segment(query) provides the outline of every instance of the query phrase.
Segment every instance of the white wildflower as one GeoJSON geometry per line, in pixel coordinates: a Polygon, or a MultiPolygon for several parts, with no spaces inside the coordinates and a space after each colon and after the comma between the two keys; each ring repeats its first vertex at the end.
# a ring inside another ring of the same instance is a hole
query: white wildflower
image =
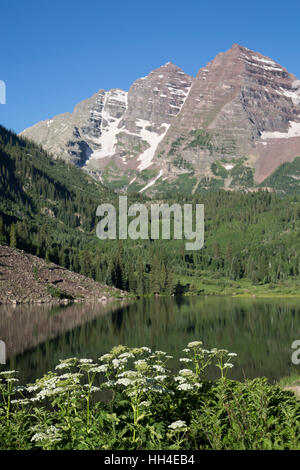
{"type": "Polygon", "coordinates": [[[33,392],[38,390],[39,388],[40,390],[40,386],[36,385],[31,385],[27,386],[27,391],[29,392],[33,392]]]}
{"type": "Polygon", "coordinates": [[[109,353],[105,354],[99,358],[99,361],[103,362],[107,362],[111,360],[113,357],[113,355],[109,353]]]}
{"type": "Polygon", "coordinates": [[[166,352],[158,350],[159,351],[155,351],[155,355],[164,355],[165,357],[166,353],[166,352]]]}
{"type": "Polygon", "coordinates": [[[158,393],[162,394],[163,393],[163,389],[160,385],[156,384],[158,385],[152,385],[150,386],[150,390],[156,393],[158,393]]]}
{"type": "Polygon", "coordinates": [[[60,360],[60,362],[59,366],[63,367],[63,365],[66,367],[70,367],[75,365],[78,361],[78,359],[74,357],[71,358],[63,359],[60,360]]]}
{"type": "Polygon", "coordinates": [[[26,405],[30,403],[30,399],[14,399],[16,400],[11,400],[12,405],[13,404],[17,404],[26,405]]]}
{"type": "Polygon", "coordinates": [[[179,361],[182,362],[189,363],[187,362],[192,362],[192,360],[188,358],[180,358],[179,361]]]}
{"type": "Polygon", "coordinates": [[[121,354],[118,357],[122,359],[125,359],[134,358],[134,355],[132,353],[126,352],[121,354]]]}
{"type": "Polygon", "coordinates": [[[112,363],[113,368],[117,369],[118,368],[122,365],[122,363],[120,359],[114,359],[113,358],[112,363]]]}
{"type": "Polygon", "coordinates": [[[238,355],[235,353],[228,353],[229,358],[230,357],[234,357],[238,355]]]}
{"type": "Polygon", "coordinates": [[[29,400],[32,402],[36,402],[40,401],[40,397],[34,397],[29,400]]]}
{"type": "Polygon", "coordinates": [[[148,364],[146,360],[140,359],[142,360],[138,360],[134,362],[135,366],[138,367],[144,367],[148,366],[148,364]]]}
{"type": "Polygon", "coordinates": [[[159,381],[163,381],[167,379],[167,376],[165,375],[159,375],[155,377],[155,380],[159,381]]]}
{"type": "Polygon", "coordinates": [[[31,439],[31,442],[36,442],[41,441],[47,439],[48,436],[44,433],[37,433],[33,435],[31,439]]]}
{"type": "Polygon", "coordinates": [[[87,384],[85,384],[84,387],[90,389],[88,390],[92,393],[95,393],[101,390],[100,388],[95,386],[91,386],[87,384]]]}
{"type": "Polygon", "coordinates": [[[185,382],[186,378],[185,380],[185,377],[181,376],[177,376],[173,379],[177,382],[182,382],[180,383],[185,382]]]}
{"type": "Polygon", "coordinates": [[[58,364],[55,368],[55,370],[58,370],[69,369],[71,365],[67,363],[62,363],[58,364]]]}
{"type": "Polygon", "coordinates": [[[178,390],[188,391],[193,389],[193,386],[185,382],[186,383],[183,383],[179,384],[177,388],[178,388],[178,390]]]}
{"type": "Polygon", "coordinates": [[[19,373],[15,370],[11,370],[7,371],[4,371],[0,372],[0,376],[5,377],[3,378],[10,377],[12,375],[16,375],[14,374],[19,373]]]}
{"type": "Polygon", "coordinates": [[[194,386],[198,388],[201,388],[202,386],[202,384],[197,382],[193,384],[195,385],[194,386]]]}
{"type": "Polygon", "coordinates": [[[231,363],[224,363],[224,366],[222,367],[227,368],[232,368],[235,366],[231,363]]]}
{"type": "Polygon", "coordinates": [[[59,430],[54,426],[50,426],[47,430],[43,432],[39,432],[33,435],[33,438],[32,436],[31,441],[36,441],[34,442],[43,441],[57,442],[61,440],[59,434],[59,430]]]}
{"type": "Polygon", "coordinates": [[[132,384],[132,381],[130,379],[126,378],[122,378],[118,379],[115,383],[117,385],[122,385],[126,387],[132,384]]]}
{"type": "Polygon", "coordinates": [[[179,371],[179,374],[184,376],[187,375],[194,375],[193,371],[189,369],[183,369],[179,371]]]}
{"type": "Polygon", "coordinates": [[[138,372],[136,371],[130,370],[128,370],[123,372],[119,374],[118,373],[118,378],[122,377],[126,377],[132,379],[136,379],[134,378],[138,377],[138,372]]]}
{"type": "Polygon", "coordinates": [[[139,406],[142,407],[149,407],[151,406],[151,402],[147,401],[142,401],[144,402],[141,402],[139,406]]]}
{"type": "Polygon", "coordinates": [[[169,425],[168,428],[172,430],[178,430],[178,431],[182,430],[182,431],[187,429],[187,426],[185,421],[178,420],[169,425]]]}
{"type": "Polygon", "coordinates": [[[103,373],[107,372],[109,366],[107,365],[109,364],[105,364],[95,367],[92,368],[91,367],[90,372],[95,372],[95,373],[99,372],[99,373],[103,372],[103,373]]]}
{"type": "Polygon", "coordinates": [[[202,341],[196,341],[188,343],[188,347],[191,348],[197,347],[202,345],[202,341]]]}
{"type": "Polygon", "coordinates": [[[59,378],[60,380],[69,379],[77,380],[78,379],[83,376],[82,375],[81,373],[66,373],[59,376],[59,378]]]}

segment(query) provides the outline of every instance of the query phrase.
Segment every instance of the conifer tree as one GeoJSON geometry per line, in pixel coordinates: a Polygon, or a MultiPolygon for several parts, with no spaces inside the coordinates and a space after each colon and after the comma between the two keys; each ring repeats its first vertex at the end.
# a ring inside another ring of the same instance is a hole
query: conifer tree
{"type": "Polygon", "coordinates": [[[6,240],[4,229],[4,227],[3,218],[1,214],[0,216],[0,242],[5,242],[6,240]]]}
{"type": "Polygon", "coordinates": [[[14,224],[12,224],[10,228],[10,247],[15,248],[17,248],[17,232],[16,225],[14,224]]]}

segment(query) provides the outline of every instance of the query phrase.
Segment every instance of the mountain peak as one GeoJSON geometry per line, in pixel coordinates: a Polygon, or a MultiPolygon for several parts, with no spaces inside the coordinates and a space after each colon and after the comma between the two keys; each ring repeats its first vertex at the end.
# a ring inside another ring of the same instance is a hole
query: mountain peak
{"type": "MultiPolygon", "coordinates": [[[[127,93],[118,89],[103,91],[77,106],[74,113],[59,116],[28,129],[24,134],[42,145],[54,155],[104,175],[109,174],[109,179],[120,179],[120,186],[128,178],[128,187],[140,191],[173,178],[190,179],[191,183],[216,176],[218,183],[234,187],[229,174],[227,182],[218,181],[222,177],[214,162],[219,162],[229,173],[237,161],[243,162],[246,157],[249,164],[243,170],[249,181],[261,181],[268,177],[281,163],[290,161],[300,153],[300,86],[296,78],[273,60],[235,42],[228,51],[222,52],[198,72],[195,78],[188,75],[175,64],[169,61],[134,82],[127,93]],[[154,178],[146,182],[140,174],[147,168],[151,169],[154,178]]],[[[242,176],[239,184],[244,184],[242,176]]]]}
{"type": "Polygon", "coordinates": [[[250,49],[237,43],[234,43],[231,48],[232,49],[237,49],[242,50],[240,49],[250,51],[250,49]]]}
{"type": "Polygon", "coordinates": [[[161,70],[163,69],[172,71],[173,70],[182,70],[181,68],[172,62],[170,61],[167,62],[156,69],[154,70],[161,70]]]}

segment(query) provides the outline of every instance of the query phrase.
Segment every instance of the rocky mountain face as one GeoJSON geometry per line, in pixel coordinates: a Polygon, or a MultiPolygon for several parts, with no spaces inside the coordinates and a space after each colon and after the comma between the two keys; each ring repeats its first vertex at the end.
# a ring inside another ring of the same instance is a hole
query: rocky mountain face
{"type": "Polygon", "coordinates": [[[89,99],[78,104],[72,113],[67,113],[39,123],[21,133],[45,147],[55,158],[59,157],[71,162],[98,177],[115,189],[144,192],[174,190],[191,192],[203,188],[253,188],[267,179],[283,163],[293,161],[300,153],[300,81],[276,62],[258,53],[235,44],[227,52],[218,54],[215,59],[199,70],[195,78],[186,74],[176,65],[169,63],[151,72],[148,76],[136,80],[127,92],[117,89],[107,91],[101,90],[89,99]]]}

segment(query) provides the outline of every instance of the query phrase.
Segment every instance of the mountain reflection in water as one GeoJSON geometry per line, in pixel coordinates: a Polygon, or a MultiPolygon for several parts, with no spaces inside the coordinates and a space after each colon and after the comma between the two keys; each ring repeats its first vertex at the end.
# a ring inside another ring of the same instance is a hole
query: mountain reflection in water
{"type": "MultiPolygon", "coordinates": [[[[117,303],[107,305],[95,304],[75,304],[63,307],[46,305],[9,307],[0,306],[0,339],[6,342],[8,358],[7,366],[19,370],[21,382],[30,382],[48,371],[54,369],[60,359],[76,356],[96,359],[116,345],[123,344],[131,347],[142,346],[163,350],[175,357],[168,366],[172,368],[178,367],[178,359],[183,356],[182,350],[189,341],[202,340],[205,348],[225,348],[238,354],[235,368],[230,371],[230,377],[238,379],[266,376],[272,381],[293,373],[299,373],[298,367],[291,362],[292,349],[290,344],[296,339],[300,339],[300,301],[296,299],[250,299],[211,297],[193,297],[189,298],[153,298],[124,305],[117,303]]],[[[212,378],[216,377],[218,373],[215,369],[210,372],[212,378]]]]}

